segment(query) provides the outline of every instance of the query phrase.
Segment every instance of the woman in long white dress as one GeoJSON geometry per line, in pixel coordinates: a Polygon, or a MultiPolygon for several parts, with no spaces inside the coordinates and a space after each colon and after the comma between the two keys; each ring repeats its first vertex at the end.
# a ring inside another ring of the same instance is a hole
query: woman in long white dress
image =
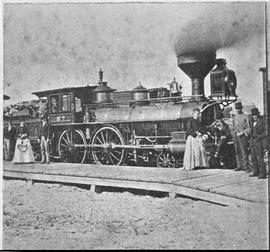
{"type": "Polygon", "coordinates": [[[25,126],[24,121],[20,121],[20,126],[17,131],[17,138],[15,147],[15,151],[12,163],[33,163],[34,161],[34,157],[31,144],[29,138],[29,132],[27,127],[25,126]]]}
{"type": "Polygon", "coordinates": [[[183,168],[187,170],[192,170],[196,168],[204,168],[209,167],[208,159],[204,145],[204,141],[206,140],[207,136],[208,135],[203,135],[203,132],[199,118],[200,113],[200,109],[194,109],[193,112],[192,118],[189,119],[187,123],[186,134],[187,132],[187,139],[185,149],[183,164],[183,168]]]}

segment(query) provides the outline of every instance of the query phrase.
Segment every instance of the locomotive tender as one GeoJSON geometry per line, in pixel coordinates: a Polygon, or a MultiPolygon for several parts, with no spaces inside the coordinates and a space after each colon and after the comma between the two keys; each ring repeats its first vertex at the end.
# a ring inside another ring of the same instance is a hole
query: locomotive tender
{"type": "MultiPolygon", "coordinates": [[[[41,100],[46,99],[48,106],[48,113],[52,131],[51,154],[62,161],[80,163],[93,161],[101,165],[120,165],[124,163],[140,165],[146,165],[162,167],[180,167],[185,147],[186,137],[185,133],[186,121],[191,116],[193,109],[198,108],[202,111],[202,121],[205,126],[210,125],[214,122],[216,114],[222,110],[220,103],[227,104],[236,100],[236,95],[231,100],[225,97],[226,76],[227,71],[222,71],[219,67],[218,72],[211,72],[211,86],[219,89],[219,99],[206,98],[204,94],[204,78],[216,64],[216,52],[201,52],[197,53],[177,56],[178,65],[192,80],[192,96],[186,97],[182,96],[178,83],[174,80],[170,85],[170,90],[163,88],[157,88],[149,90],[140,85],[131,91],[117,92],[109,87],[103,80],[103,73],[100,69],[98,86],[71,87],[45,91],[34,92],[41,100]]],[[[36,128],[39,119],[34,122],[36,128]]],[[[38,132],[34,130],[33,136],[38,132]]]]}

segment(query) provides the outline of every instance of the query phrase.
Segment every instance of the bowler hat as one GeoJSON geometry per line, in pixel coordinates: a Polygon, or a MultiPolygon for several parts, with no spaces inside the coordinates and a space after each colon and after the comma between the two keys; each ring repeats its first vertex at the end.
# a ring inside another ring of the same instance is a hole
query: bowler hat
{"type": "Polygon", "coordinates": [[[251,110],[251,114],[254,115],[259,115],[259,111],[258,108],[254,107],[256,108],[252,108],[251,110]]]}
{"type": "Polygon", "coordinates": [[[241,102],[236,102],[235,105],[235,109],[242,109],[243,107],[241,102]]]}

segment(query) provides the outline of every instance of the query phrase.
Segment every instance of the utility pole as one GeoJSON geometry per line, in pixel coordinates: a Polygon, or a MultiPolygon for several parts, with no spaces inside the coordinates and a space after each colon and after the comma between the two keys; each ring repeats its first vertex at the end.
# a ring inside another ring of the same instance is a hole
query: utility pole
{"type": "MultiPolygon", "coordinates": [[[[266,0],[264,8],[265,6],[265,13],[264,17],[265,25],[265,68],[263,68],[259,69],[263,72],[263,94],[264,102],[263,100],[264,106],[264,113],[266,125],[267,141],[269,145],[270,143],[269,133],[270,131],[270,119],[269,115],[270,105],[270,90],[268,77],[269,75],[268,56],[268,4],[266,0]]],[[[269,166],[270,157],[270,153],[268,149],[268,164],[269,166]]]]}

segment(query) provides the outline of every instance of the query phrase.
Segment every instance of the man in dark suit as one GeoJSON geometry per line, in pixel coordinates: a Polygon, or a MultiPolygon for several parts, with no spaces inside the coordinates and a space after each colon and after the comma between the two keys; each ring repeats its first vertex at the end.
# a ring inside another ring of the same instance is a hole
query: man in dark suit
{"type": "Polygon", "coordinates": [[[50,162],[49,150],[50,132],[50,126],[48,121],[48,117],[45,115],[43,115],[42,118],[39,130],[39,139],[41,151],[41,157],[42,155],[41,163],[45,163],[45,161],[48,165],[50,162]]]}
{"type": "Polygon", "coordinates": [[[12,121],[9,121],[7,127],[4,128],[4,152],[5,160],[12,160],[13,157],[16,140],[16,128],[12,126],[12,121]]]}
{"type": "Polygon", "coordinates": [[[264,159],[263,140],[266,136],[265,132],[266,128],[264,120],[259,116],[259,112],[257,108],[253,108],[251,111],[252,116],[251,125],[251,137],[250,141],[251,145],[251,156],[252,160],[253,170],[252,174],[249,175],[252,176],[258,176],[259,179],[262,179],[266,177],[266,170],[264,164],[264,159]]]}
{"type": "Polygon", "coordinates": [[[216,152],[214,156],[218,159],[218,163],[220,163],[219,160],[221,155],[223,158],[224,164],[224,168],[231,168],[232,163],[231,160],[231,154],[229,150],[229,147],[228,142],[232,140],[231,132],[230,131],[229,127],[223,120],[223,116],[222,112],[218,113],[217,112],[215,127],[217,135],[218,140],[217,144],[217,148],[216,152]]]}

